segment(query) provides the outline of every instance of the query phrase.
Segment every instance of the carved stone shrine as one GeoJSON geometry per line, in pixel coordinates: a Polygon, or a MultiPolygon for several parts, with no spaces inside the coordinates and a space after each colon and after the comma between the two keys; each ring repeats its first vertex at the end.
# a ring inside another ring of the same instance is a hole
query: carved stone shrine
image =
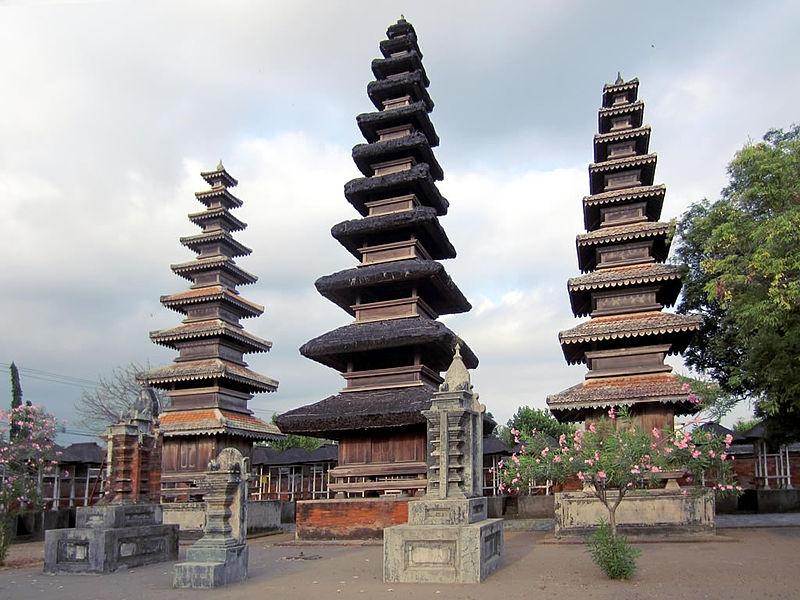
{"type": "Polygon", "coordinates": [[[456,345],[456,353],[439,391],[433,395],[430,409],[423,412],[427,420],[428,452],[427,492],[425,498],[408,502],[408,523],[384,529],[384,582],[479,583],[500,565],[503,549],[503,520],[487,518],[487,499],[482,496],[482,434],[484,406],[478,403],[478,394],[473,392],[468,371],[456,345]]]}
{"type": "Polygon", "coordinates": [[[206,523],[203,537],[187,550],[186,561],[175,565],[173,580],[173,588],[214,588],[245,580],[248,572],[248,549],[246,541],[247,523],[247,494],[248,460],[236,448],[224,448],[209,465],[203,483],[206,511],[206,523]]]}
{"type": "Polygon", "coordinates": [[[103,504],[76,508],[76,527],[72,529],[54,529],[45,532],[45,550],[44,573],[107,573],[122,567],[133,567],[170,560],[176,560],[178,555],[178,525],[163,525],[161,504],[158,504],[160,475],[160,438],[153,424],[156,404],[151,390],[143,389],[140,398],[129,412],[121,417],[119,422],[107,428],[108,458],[106,485],[103,504]]]}

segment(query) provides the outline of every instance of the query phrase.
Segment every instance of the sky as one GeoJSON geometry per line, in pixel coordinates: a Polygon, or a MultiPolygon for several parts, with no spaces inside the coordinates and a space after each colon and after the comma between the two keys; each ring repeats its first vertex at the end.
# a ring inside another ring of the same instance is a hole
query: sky
{"type": "Polygon", "coordinates": [[[161,306],[158,297],[186,289],[187,282],[173,274],[168,266],[194,257],[177,239],[198,232],[186,215],[202,209],[193,193],[207,188],[199,172],[213,169],[220,159],[240,184],[233,191],[245,204],[233,213],[249,226],[236,237],[254,252],[236,263],[260,278],[256,284],[239,288],[243,296],[267,307],[264,316],[244,321],[247,330],[274,343],[271,353],[248,356],[250,368],[281,381],[277,393],[255,395],[249,406],[262,418],[325,398],[343,387],[339,373],[300,356],[299,345],[352,319],[314,290],[316,278],[355,266],[355,259],[330,236],[331,225],[359,216],[343,196],[343,184],[360,175],[350,156],[351,148],[362,141],[354,116],[374,110],[365,92],[386,28],[403,14],[416,28],[435,106],[431,117],[442,143],[434,151],[446,174],[439,186],[451,209],[441,222],[459,255],[443,264],[474,307],[469,313],[442,318],[481,358],[471,380],[488,410],[503,424],[522,405],[544,408],[546,396],[583,381],[586,367],[566,365],[556,336],[579,322],[570,312],[565,280],[578,274],[574,237],[582,231],[581,199],[588,194],[588,172],[603,84],[638,77],[657,161],[656,182],[668,186],[662,220],[679,217],[693,201],[717,198],[727,180],[726,165],[743,144],[759,140],[768,129],[797,123],[800,4],[794,1],[556,2],[416,1],[166,1],[0,0],[0,215],[6,248],[0,297],[0,368],[14,361],[21,369],[24,397],[69,422],[58,442],[90,441],[73,410],[84,389],[128,362],[168,365],[177,353],[149,342],[148,331],[177,326],[180,315],[161,306]]]}

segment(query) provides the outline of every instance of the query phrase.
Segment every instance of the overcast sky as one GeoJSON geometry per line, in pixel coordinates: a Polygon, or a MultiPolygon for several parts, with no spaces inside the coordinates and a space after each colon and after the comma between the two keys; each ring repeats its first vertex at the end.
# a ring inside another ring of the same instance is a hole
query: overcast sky
{"type": "MultiPolygon", "coordinates": [[[[298,355],[299,345],[350,320],[347,314],[317,294],[312,284],[318,277],[355,266],[355,259],[329,235],[332,224],[359,216],[342,195],[343,184],[359,174],[350,157],[351,146],[362,142],[354,116],[374,109],[365,93],[386,27],[404,15],[416,28],[436,107],[431,116],[442,142],[435,152],[446,173],[440,188],[452,207],[441,221],[459,255],[444,265],[473,305],[472,312],[444,319],[481,358],[472,380],[488,409],[503,423],[522,405],[544,407],[546,396],[582,381],[586,368],[566,365],[558,343],[557,331],[574,326],[565,280],[578,274],[574,236],[582,231],[581,198],[588,193],[588,171],[603,83],[638,77],[653,151],[659,154],[656,182],[668,185],[663,219],[678,217],[692,201],[717,197],[726,180],[726,164],[743,144],[798,121],[800,2],[606,2],[254,1],[0,1],[0,210],[6,250],[0,306],[0,364],[19,364],[25,398],[42,405],[79,431],[73,409],[82,387],[45,380],[33,370],[92,381],[129,361],[169,364],[176,352],[152,345],[147,332],[179,324],[180,316],[158,304],[159,297],[188,287],[168,266],[194,257],[177,239],[198,232],[185,216],[202,208],[192,194],[206,188],[199,171],[213,169],[220,159],[240,184],[234,191],[245,205],[233,213],[250,226],[237,237],[254,252],[237,262],[260,279],[241,294],[267,307],[264,316],[243,322],[249,331],[274,343],[272,352],[247,358],[252,369],[281,381],[277,393],[257,395],[250,404],[261,418],[322,399],[343,387],[339,374],[298,355]]],[[[90,439],[60,436],[61,443],[90,439]]]]}

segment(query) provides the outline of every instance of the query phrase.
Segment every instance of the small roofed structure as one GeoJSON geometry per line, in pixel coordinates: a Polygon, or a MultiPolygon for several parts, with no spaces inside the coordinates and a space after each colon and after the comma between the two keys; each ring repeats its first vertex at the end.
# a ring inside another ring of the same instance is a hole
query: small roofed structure
{"type": "Polygon", "coordinates": [[[638,99],[639,79],[624,81],[620,76],[615,83],[605,85],[599,115],[599,132],[594,139],[594,162],[589,166],[590,195],[583,199],[584,222],[587,233],[578,235],[576,242],[579,269],[585,274],[569,279],[567,286],[575,317],[589,316],[590,320],[558,335],[565,358],[569,364],[585,364],[588,368],[584,382],[548,397],[548,408],[559,421],[593,421],[613,407],[629,407],[634,419],[646,429],[672,427],[674,416],[694,413],[698,409],[664,358],[683,352],[700,325],[700,317],[662,312],[664,308],[675,304],[682,286],[679,266],[666,264],[672,233],[671,224],[659,221],[666,187],[653,184],[657,157],[649,151],[650,127],[643,124],[644,103],[638,99]]]}
{"type": "Polygon", "coordinates": [[[263,307],[242,297],[236,286],[254,283],[258,279],[235,264],[234,258],[249,255],[251,251],[233,238],[232,233],[243,229],[247,226],[229,212],[243,203],[228,190],[238,184],[220,162],[216,170],[200,173],[211,188],[194,194],[205,210],[190,214],[188,219],[202,229],[201,233],[180,238],[181,243],[199,255],[193,261],[171,265],[173,272],[191,282],[189,290],[161,297],[162,305],[185,316],[183,322],[175,327],[149,333],[153,342],[180,352],[172,364],[140,373],[139,382],[164,390],[171,401],[160,416],[160,431],[163,435],[163,480],[165,500],[188,499],[201,495],[195,484],[203,479],[209,463],[223,448],[234,447],[249,459],[254,441],[283,438],[275,426],[255,417],[247,405],[253,394],[276,391],[279,382],[248,369],[243,355],[269,351],[271,343],[246,331],[240,323],[241,319],[257,317],[263,313],[263,307]]]}
{"type": "Polygon", "coordinates": [[[444,379],[439,375],[449,367],[457,342],[464,362],[471,369],[479,363],[474,353],[454,332],[437,320],[440,315],[467,312],[471,306],[439,261],[457,255],[439,221],[450,205],[436,187],[444,174],[431,149],[440,142],[429,117],[434,105],[426,89],[429,83],[413,26],[403,18],[387,29],[387,39],[380,43],[382,56],[371,63],[376,80],[367,85],[367,94],[378,111],[357,116],[357,123],[367,142],[353,147],[353,160],[363,176],[345,184],[344,196],[363,218],[339,223],[332,228],[332,234],[359,262],[359,266],[319,278],[315,284],[319,293],[353,317],[353,322],[309,341],[299,349],[302,355],[339,371],[346,382],[342,391],[318,402],[283,413],[276,420],[282,432],[315,436],[338,441],[338,466],[331,470],[330,489],[346,497],[418,493],[426,488],[426,420],[421,411],[429,410],[432,396],[444,379]]]}

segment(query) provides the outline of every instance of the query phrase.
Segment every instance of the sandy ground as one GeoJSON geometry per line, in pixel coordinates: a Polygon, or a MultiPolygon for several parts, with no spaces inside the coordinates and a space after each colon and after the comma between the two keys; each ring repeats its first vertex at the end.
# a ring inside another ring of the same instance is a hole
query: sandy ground
{"type": "Polygon", "coordinates": [[[290,545],[290,533],[250,540],[249,579],[245,582],[216,590],[175,590],[171,589],[172,563],[164,563],[103,575],[52,576],[41,573],[42,542],[11,546],[8,567],[0,568],[0,600],[50,599],[67,600],[121,600],[157,597],[161,600],[220,598],[235,600],[269,598],[315,600],[324,598],[459,599],[508,599],[541,597],[620,600],[633,599],[800,599],[800,527],[719,530],[720,541],[677,543],[662,542],[639,544],[642,551],[635,577],[629,581],[612,581],[604,578],[581,545],[544,543],[552,535],[548,532],[506,531],[503,566],[481,584],[468,585],[418,584],[383,584],[381,545],[290,545]]]}

